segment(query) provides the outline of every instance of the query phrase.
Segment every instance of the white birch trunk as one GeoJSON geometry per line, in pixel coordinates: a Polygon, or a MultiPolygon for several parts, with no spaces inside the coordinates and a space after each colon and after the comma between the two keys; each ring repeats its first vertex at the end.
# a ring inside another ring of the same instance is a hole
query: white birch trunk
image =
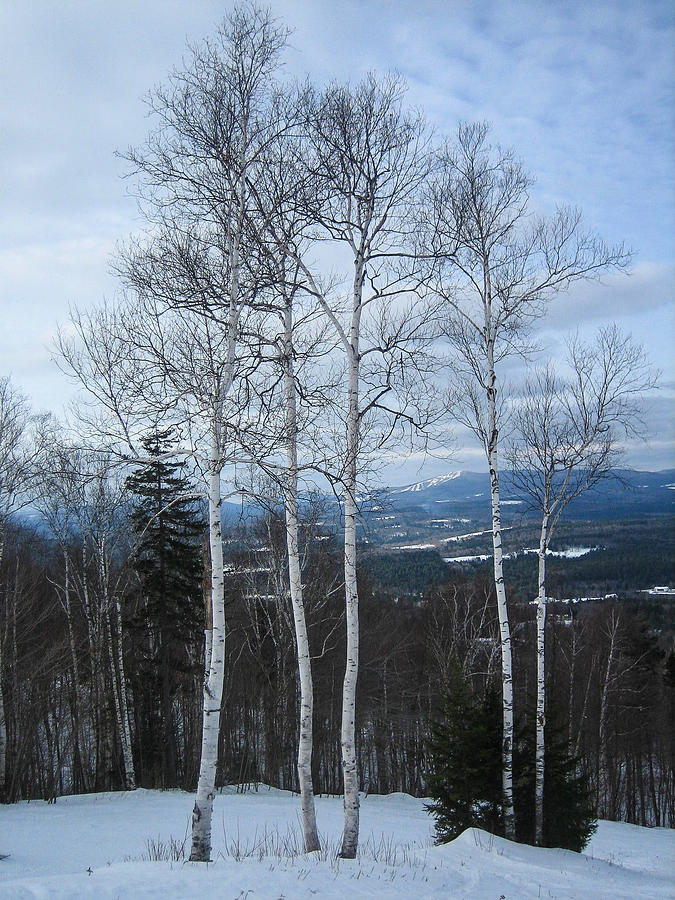
{"type": "Polygon", "coordinates": [[[106,553],[105,538],[98,549],[99,555],[99,571],[101,583],[103,613],[106,637],[116,723],[122,751],[125,774],[125,789],[130,790],[135,790],[135,776],[128,718],[123,707],[122,692],[126,698],[122,681],[123,675],[123,667],[119,672],[117,668],[121,655],[121,647],[118,647],[116,662],[114,652],[111,622],[112,614],[112,608],[108,591],[108,572],[105,555],[106,553]],[[118,673],[120,679],[118,683],[118,673]]]}
{"type": "Polygon", "coordinates": [[[208,494],[211,567],[211,600],[212,634],[210,644],[209,667],[205,674],[203,698],[203,715],[201,757],[197,792],[192,819],[192,839],[190,861],[209,861],[211,852],[211,829],[217,764],[221,706],[224,678],[224,655],[225,633],[223,556],[221,526],[221,472],[219,462],[218,442],[214,435],[213,444],[212,468],[210,473],[208,494]]]}
{"type": "Polygon", "coordinates": [[[211,666],[213,635],[213,619],[211,609],[211,596],[209,591],[209,596],[206,601],[205,607],[204,656],[204,672],[208,673],[211,666]]]}
{"type": "Polygon", "coordinates": [[[599,725],[598,770],[598,793],[602,788],[605,806],[601,811],[607,816],[610,812],[607,793],[607,776],[610,770],[608,724],[609,696],[614,675],[613,670],[617,651],[619,620],[616,613],[612,613],[609,632],[610,642],[606,666],[603,678],[601,694],[599,725]],[[604,776],[601,783],[601,771],[604,776]]]}
{"type": "Polygon", "coordinates": [[[546,555],[548,544],[548,513],[543,513],[538,558],[537,635],[537,690],[535,768],[535,843],[541,846],[543,835],[543,812],[545,765],[545,716],[546,712],[545,681],[545,635],[547,607],[546,602],[546,555]]]}
{"type": "Polygon", "coordinates": [[[359,389],[358,319],[352,326],[350,338],[348,400],[347,443],[347,460],[344,489],[344,564],[347,642],[346,665],[343,687],[341,740],[344,789],[344,828],[340,856],[344,858],[355,858],[358,844],[359,828],[359,814],[358,775],[356,753],[355,709],[359,654],[359,618],[356,564],[356,485],[359,426],[358,417],[359,389]]]}
{"type": "MultiPolygon", "coordinates": [[[[487,345],[488,380],[487,397],[488,411],[487,450],[491,489],[491,499],[494,576],[499,622],[502,671],[502,705],[503,727],[502,762],[502,788],[505,836],[511,840],[515,839],[515,817],[513,803],[513,758],[514,724],[512,645],[503,570],[503,562],[499,481],[496,373],[494,366],[494,340],[489,336],[487,345]]],[[[490,335],[490,301],[486,305],[486,332],[490,335]]]]}
{"type": "Polygon", "coordinates": [[[107,611],[105,621],[105,628],[106,642],[108,646],[108,658],[109,664],[116,724],[122,750],[124,770],[124,776],[125,790],[135,790],[135,777],[131,747],[128,717],[125,724],[125,719],[121,697],[121,687],[118,681],[118,675],[109,616],[110,610],[107,611]]]}
{"type": "Polygon", "coordinates": [[[85,792],[89,792],[90,788],[89,772],[83,753],[83,747],[84,743],[82,731],[82,720],[80,698],[80,685],[79,668],[75,638],[72,605],[70,595],[70,573],[69,556],[64,542],[63,556],[64,560],[64,602],[67,620],[73,684],[74,725],[74,752],[78,759],[85,792]]]}
{"type": "Polygon", "coordinates": [[[135,769],[133,759],[130,724],[129,720],[128,703],[122,640],[122,619],[119,599],[115,597],[115,626],[117,649],[117,665],[119,674],[120,694],[120,713],[122,724],[122,742],[126,781],[126,790],[136,790],[135,769]]]}
{"type": "Polygon", "coordinates": [[[247,121],[245,117],[242,128],[240,161],[243,165],[238,179],[236,199],[236,221],[228,240],[230,275],[228,290],[229,307],[227,329],[227,357],[221,378],[214,378],[211,460],[208,485],[209,535],[211,566],[211,600],[210,605],[211,627],[209,636],[207,609],[207,625],[205,637],[205,675],[203,697],[202,741],[199,778],[192,820],[192,839],[190,861],[209,861],[211,850],[211,829],[217,765],[221,707],[225,670],[225,633],[224,578],[221,515],[222,432],[223,426],[222,399],[228,392],[232,384],[237,332],[240,310],[239,286],[241,270],[240,247],[245,215],[246,169],[244,163],[247,145],[247,121]]]}
{"type": "Polygon", "coordinates": [[[294,620],[300,687],[300,728],[297,767],[300,790],[305,852],[311,852],[321,849],[316,822],[312,774],[313,726],[313,688],[310,651],[303,600],[303,590],[299,551],[298,528],[298,497],[297,424],[296,391],[294,380],[292,350],[292,307],[289,301],[285,311],[285,336],[284,369],[287,441],[287,471],[285,505],[290,594],[294,620]]]}

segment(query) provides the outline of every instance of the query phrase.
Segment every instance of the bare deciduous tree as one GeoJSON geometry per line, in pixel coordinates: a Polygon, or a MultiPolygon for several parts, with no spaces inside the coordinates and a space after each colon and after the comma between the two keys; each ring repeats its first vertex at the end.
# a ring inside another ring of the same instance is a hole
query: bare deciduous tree
{"type": "Polygon", "coordinates": [[[427,307],[421,301],[405,299],[416,286],[414,259],[410,253],[415,208],[429,164],[427,140],[421,117],[405,112],[402,104],[403,84],[396,76],[380,80],[371,75],[354,87],[332,86],[309,104],[309,141],[306,163],[318,184],[317,201],[309,216],[317,223],[315,235],[331,243],[339,254],[347,251],[353,261],[353,271],[345,280],[346,299],[343,314],[330,302],[328,290],[302,255],[289,248],[306,290],[316,297],[336,333],[346,364],[344,434],[339,477],[344,501],[344,561],[347,643],[347,656],[342,705],[342,750],[345,819],[341,856],[352,859],[357,851],[359,824],[358,777],[355,732],[355,709],[359,656],[359,625],[356,565],[357,484],[367,455],[383,445],[398,423],[419,424],[417,399],[407,386],[412,370],[424,371],[426,358],[423,348],[429,336],[427,307]]]}
{"type": "MultiPolygon", "coordinates": [[[[5,543],[5,530],[9,516],[26,502],[27,496],[26,491],[33,477],[36,448],[28,439],[28,428],[32,417],[27,399],[13,388],[8,377],[0,377],[0,565],[3,558],[5,543]]],[[[4,697],[2,688],[3,674],[2,636],[0,634],[0,800],[4,799],[6,775],[7,732],[4,697]]]]}
{"type": "Polygon", "coordinates": [[[272,431],[271,439],[248,441],[247,451],[280,490],[284,498],[289,592],[292,609],[300,691],[300,713],[297,768],[300,789],[305,851],[310,852],[321,848],[316,820],[312,777],[313,727],[313,685],[310,649],[303,596],[303,582],[299,535],[299,481],[301,473],[315,462],[307,451],[318,442],[309,437],[327,404],[326,390],[313,382],[311,369],[327,351],[321,328],[316,329],[317,299],[305,291],[300,277],[298,261],[308,249],[312,224],[309,199],[316,196],[316,181],[307,170],[301,159],[305,135],[303,125],[307,97],[300,92],[290,91],[285,99],[286,119],[289,123],[295,118],[295,127],[269,143],[265,150],[259,179],[249,187],[258,205],[254,217],[259,224],[255,231],[269,298],[269,307],[278,321],[276,329],[272,324],[268,335],[270,357],[275,363],[264,401],[269,413],[265,418],[266,428],[272,431]],[[283,444],[285,457],[280,466],[260,452],[261,443],[264,448],[283,444]],[[284,412],[282,420],[273,413],[280,391],[284,412]],[[303,459],[299,459],[299,442],[303,439],[303,459]]]}
{"type": "Polygon", "coordinates": [[[152,422],[172,425],[180,437],[177,453],[191,458],[203,484],[201,495],[208,499],[211,588],[210,618],[205,624],[207,653],[204,692],[201,775],[194,816],[194,841],[200,854],[210,856],[210,818],[213,805],[224,666],[225,620],[223,558],[221,529],[222,473],[236,454],[235,434],[242,425],[243,403],[239,379],[245,380],[250,362],[245,352],[235,358],[236,337],[244,316],[243,304],[235,305],[232,328],[224,329],[207,311],[200,315],[193,309],[171,308],[145,294],[113,311],[104,309],[88,316],[76,315],[75,322],[80,344],[61,342],[61,352],[73,372],[101,404],[105,414],[99,418],[98,430],[110,440],[116,439],[118,462],[147,462],[140,448],[140,438],[152,422]]]}
{"type": "Polygon", "coordinates": [[[568,341],[569,380],[559,377],[550,364],[526,382],[523,399],[515,409],[513,438],[508,453],[515,482],[541,516],[538,557],[537,636],[537,686],[535,792],[535,841],[541,844],[543,829],[546,677],[545,654],[546,610],[546,558],[554,528],[567,505],[577,497],[611,474],[621,455],[621,438],[639,431],[642,394],[655,385],[655,378],[643,349],[613,325],[599,330],[594,343],[587,344],[575,336],[568,341]]]}
{"type": "Polygon", "coordinates": [[[193,820],[191,861],[209,860],[224,664],[225,619],[221,523],[221,474],[232,457],[235,435],[249,413],[241,414],[251,401],[245,376],[256,364],[262,323],[251,310],[260,288],[250,186],[255,183],[262,150],[287,126],[275,101],[274,76],[287,35],[268,13],[251,4],[233,9],[212,39],[192,49],[184,70],[171,75],[166,85],[150,93],[149,106],[157,125],[144,146],[127,154],[139,178],[142,208],[153,230],[149,241],[132,243],[121,254],[118,270],[138,299],[119,314],[80,329],[91,362],[68,353],[70,365],[96,392],[132,444],[141,423],[173,423],[202,467],[208,497],[211,563],[211,619],[206,636],[208,669],[205,680],[201,766],[193,820]],[[236,349],[241,338],[249,341],[249,353],[236,349]],[[105,331],[103,343],[92,335],[105,331]]]}
{"type": "Polygon", "coordinates": [[[561,207],[551,219],[534,219],[528,211],[530,179],[512,152],[490,144],[487,124],[462,124],[455,143],[444,148],[430,193],[431,225],[423,234],[423,253],[433,264],[428,284],[447,304],[446,336],[457,355],[453,365],[455,375],[451,403],[453,415],[476,435],[485,451],[490,473],[494,571],[498,605],[502,654],[503,739],[503,785],[505,832],[509,838],[515,837],[512,778],[513,728],[513,671],[511,638],[503,571],[498,459],[501,397],[498,376],[499,363],[512,354],[527,355],[529,326],[544,313],[548,300],[578,279],[598,277],[609,268],[626,266],[628,257],[622,247],[608,248],[596,236],[583,231],[579,211],[561,207]]]}

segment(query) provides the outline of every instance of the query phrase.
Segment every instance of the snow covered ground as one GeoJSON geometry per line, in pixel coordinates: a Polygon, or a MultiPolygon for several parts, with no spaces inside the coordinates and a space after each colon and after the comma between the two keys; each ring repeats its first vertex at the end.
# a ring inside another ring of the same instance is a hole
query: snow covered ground
{"type": "Polygon", "coordinates": [[[385,899],[525,900],[529,898],[574,898],[600,900],[663,900],[674,897],[675,832],[602,821],[585,855],[518,845],[471,829],[449,845],[433,847],[432,820],[423,809],[423,802],[402,794],[364,797],[361,809],[362,850],[357,861],[335,860],[342,819],[340,798],[317,798],[318,825],[328,844],[325,852],[307,855],[296,852],[300,834],[298,797],[285,792],[265,788],[240,795],[230,788],[216,798],[214,818],[214,862],[207,865],[174,860],[157,861],[151,846],[168,848],[172,841],[181,844],[188,834],[192,796],[178,791],[145,791],[59,798],[53,806],[37,800],[0,807],[0,851],[12,854],[0,862],[0,897],[4,900],[31,898],[99,898],[183,900],[214,898],[233,900],[385,899]]]}

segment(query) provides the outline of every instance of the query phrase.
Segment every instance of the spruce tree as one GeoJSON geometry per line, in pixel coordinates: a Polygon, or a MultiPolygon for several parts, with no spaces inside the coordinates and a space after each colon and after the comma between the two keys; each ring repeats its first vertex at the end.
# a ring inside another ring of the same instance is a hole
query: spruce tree
{"type": "MultiPolygon", "coordinates": [[[[477,827],[500,836],[504,835],[501,789],[501,743],[502,737],[499,696],[491,686],[482,697],[474,694],[467,680],[458,669],[451,673],[443,697],[441,720],[430,723],[430,737],[427,743],[430,764],[426,779],[428,792],[435,802],[426,806],[436,819],[436,836],[438,844],[453,840],[468,827],[477,827]]],[[[548,727],[545,763],[543,845],[581,851],[595,831],[596,819],[587,779],[579,770],[578,762],[570,753],[566,742],[555,729],[548,727]]],[[[535,797],[534,728],[530,726],[519,734],[514,752],[514,794],[517,827],[516,840],[523,843],[534,843],[534,801],[535,797]]]]}
{"type": "Polygon", "coordinates": [[[186,730],[185,710],[198,707],[199,700],[199,665],[204,625],[203,576],[201,537],[205,526],[194,497],[194,490],[181,472],[181,464],[170,456],[172,441],[171,430],[153,432],[143,440],[143,448],[152,460],[127,478],[127,486],[136,499],[130,516],[132,528],[138,538],[133,563],[140,582],[140,595],[135,614],[129,624],[136,640],[138,685],[136,692],[137,746],[141,776],[147,785],[170,787],[190,779],[190,773],[185,771],[185,759],[179,760],[178,735],[186,730]],[[176,700],[180,694],[185,701],[181,721],[176,720],[176,700]]]}
{"type": "Polygon", "coordinates": [[[426,806],[436,819],[436,834],[437,844],[452,840],[468,827],[476,827],[495,833],[503,833],[501,795],[501,730],[499,698],[494,690],[489,688],[484,698],[474,697],[466,680],[458,669],[451,674],[443,696],[442,719],[431,723],[428,749],[431,765],[427,777],[427,790],[435,802],[426,806]]]}
{"type": "MultiPolygon", "coordinates": [[[[546,734],[544,791],[543,798],[543,830],[541,846],[562,848],[581,852],[597,828],[597,819],[588,780],[580,768],[578,760],[571,754],[562,730],[557,730],[549,725],[546,734]]],[[[535,840],[534,806],[535,786],[534,746],[535,742],[534,726],[530,726],[519,738],[514,756],[514,769],[517,775],[514,794],[517,820],[517,838],[520,842],[533,844],[535,840]]]]}

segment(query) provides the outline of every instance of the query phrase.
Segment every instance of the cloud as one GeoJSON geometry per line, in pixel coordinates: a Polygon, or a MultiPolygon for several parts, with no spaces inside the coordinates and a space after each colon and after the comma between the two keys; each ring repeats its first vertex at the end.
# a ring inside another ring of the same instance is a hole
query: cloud
{"type": "Polygon", "coordinates": [[[579,319],[591,324],[610,318],[615,319],[636,313],[648,315],[661,307],[672,304],[674,299],[675,267],[671,263],[639,262],[627,272],[610,272],[600,281],[578,281],[569,290],[560,294],[551,302],[545,322],[546,328],[571,328],[579,319]]]}
{"type": "MultiPolygon", "coordinates": [[[[410,81],[409,102],[423,107],[438,133],[453,133],[458,119],[489,119],[494,125],[494,139],[515,148],[538,179],[532,193],[536,208],[549,212],[556,202],[581,205],[588,223],[610,243],[624,240],[637,251],[633,275],[608,277],[605,285],[579,284],[553,303],[542,334],[546,352],[559,355],[563,332],[578,325],[589,330],[615,317],[647,345],[671,382],[675,377],[672,367],[673,206],[673,7],[660,0],[566,0],[555,5],[547,0],[453,0],[443,3],[438,0],[271,0],[273,11],[294,30],[285,68],[290,77],[309,73],[317,81],[360,77],[367,70],[397,69],[410,81]]],[[[181,61],[187,39],[197,41],[209,33],[233,3],[220,0],[159,0],[104,2],[34,0],[0,5],[0,53],[3,57],[4,89],[0,97],[0,163],[4,177],[0,227],[0,303],[5,327],[0,334],[0,358],[20,372],[38,405],[45,405],[57,380],[38,347],[50,325],[64,318],[69,302],[92,303],[114,290],[106,265],[115,243],[138,226],[134,204],[119,177],[125,168],[113,151],[142,142],[148,128],[142,96],[181,61]],[[41,323],[33,328],[27,310],[41,323]]],[[[473,449],[466,458],[480,467],[473,449]]]]}
{"type": "Polygon", "coordinates": [[[49,241],[0,250],[0,283],[2,287],[3,327],[0,331],[0,356],[3,374],[11,372],[17,384],[33,397],[35,404],[42,409],[58,409],[74,394],[70,382],[57,371],[51,357],[57,325],[67,323],[70,305],[84,306],[101,299],[105,292],[113,293],[116,286],[107,269],[110,246],[109,241],[88,237],[49,241]]]}

